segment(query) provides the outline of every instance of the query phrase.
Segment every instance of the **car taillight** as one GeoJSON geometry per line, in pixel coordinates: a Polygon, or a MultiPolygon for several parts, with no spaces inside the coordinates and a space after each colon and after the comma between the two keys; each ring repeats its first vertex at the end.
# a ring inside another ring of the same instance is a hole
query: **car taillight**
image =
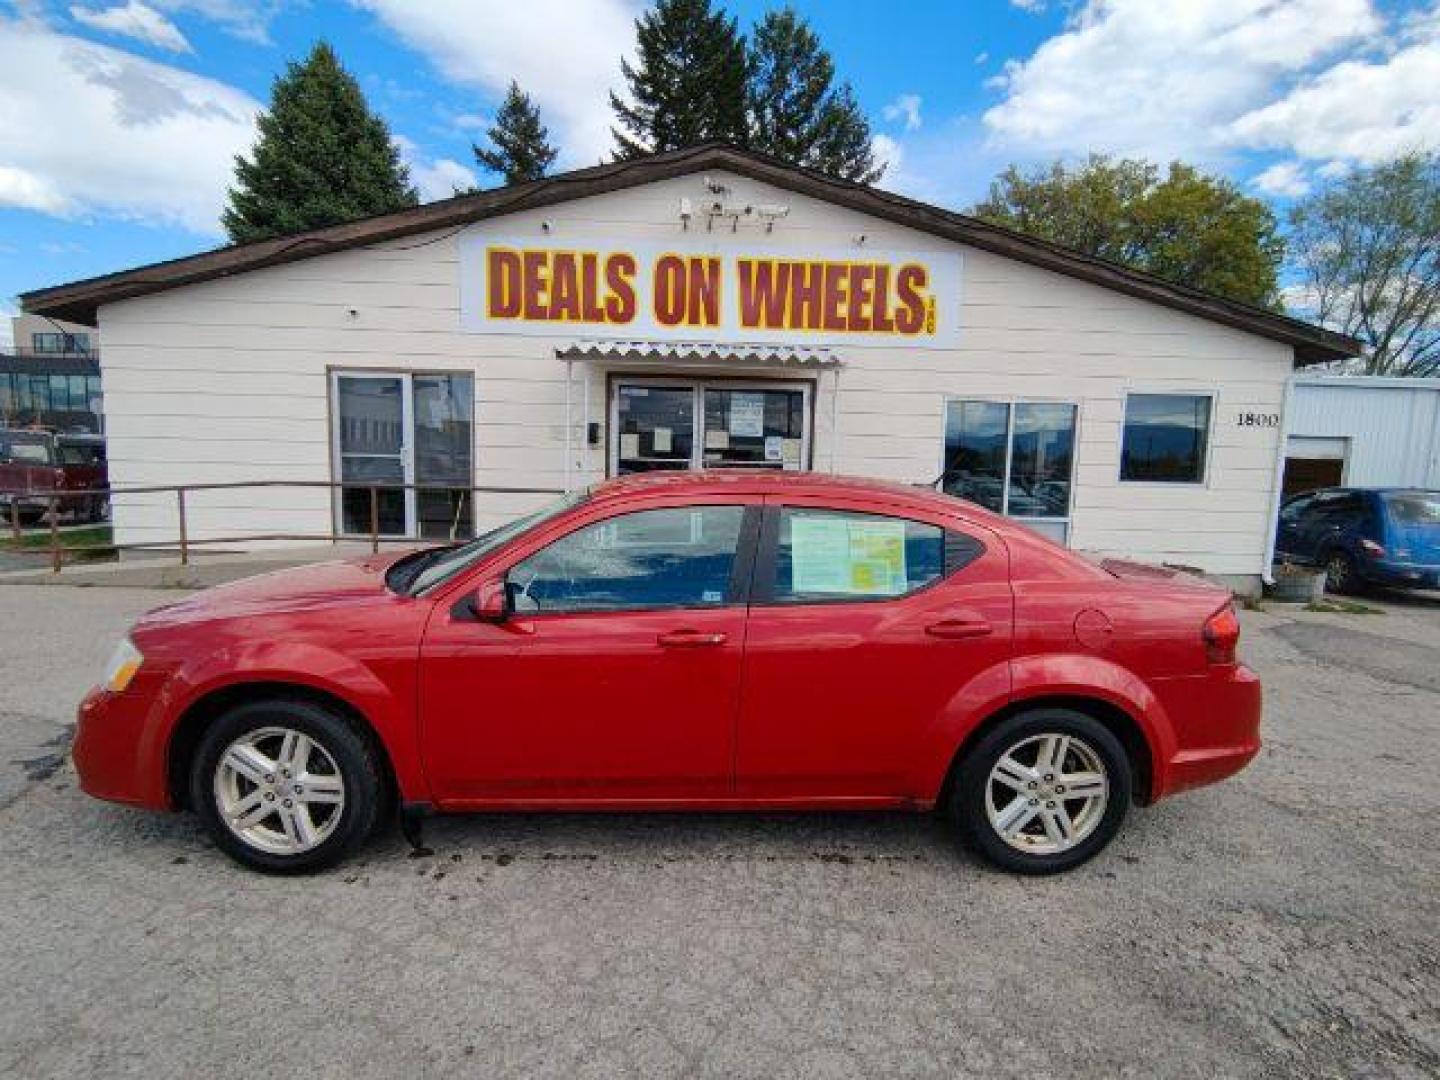
{"type": "Polygon", "coordinates": [[[1210,664],[1221,665],[1230,665],[1236,663],[1236,653],[1240,632],[1240,624],[1233,605],[1227,604],[1208,619],[1201,630],[1206,649],[1207,660],[1210,664]]]}
{"type": "Polygon", "coordinates": [[[1384,557],[1386,553],[1385,548],[1380,544],[1367,538],[1359,541],[1360,548],[1368,555],[1378,558],[1384,557]]]}

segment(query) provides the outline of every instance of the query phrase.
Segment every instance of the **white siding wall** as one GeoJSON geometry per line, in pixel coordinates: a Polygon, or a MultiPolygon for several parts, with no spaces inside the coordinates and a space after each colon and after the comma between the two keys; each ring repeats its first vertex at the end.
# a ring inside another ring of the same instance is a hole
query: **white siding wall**
{"type": "MultiPolygon", "coordinates": [[[[962,338],[958,349],[936,350],[859,344],[839,346],[838,392],[832,372],[711,367],[710,373],[817,379],[814,467],[912,481],[933,481],[941,467],[946,399],[992,397],[1074,401],[1080,406],[1071,546],[1238,575],[1261,573],[1280,430],[1236,425],[1237,412],[1280,412],[1293,357],[1289,347],[995,255],[964,248],[962,338]],[[1209,467],[1204,485],[1122,484],[1117,480],[1124,394],[1131,391],[1212,391],[1216,396],[1209,467]]],[[[600,478],[605,470],[605,448],[583,446],[586,386],[591,420],[605,421],[606,371],[656,370],[654,363],[575,364],[572,387],[574,460],[566,468],[566,364],[555,347],[571,339],[467,334],[459,329],[456,237],[440,233],[306,260],[107,306],[100,313],[112,476],[116,484],[156,484],[265,478],[328,479],[331,475],[326,372],[332,369],[464,370],[475,373],[475,484],[562,487],[600,478]]],[[[567,235],[661,240],[678,233],[677,200],[700,195],[696,176],[484,222],[471,228],[562,243],[567,235]]],[[[768,244],[798,253],[849,246],[863,231],[867,249],[945,250],[946,241],[737,177],[730,180],[739,200],[791,205],[768,244]]],[[[198,493],[191,501],[195,536],[260,531],[320,531],[329,528],[329,501],[320,491],[198,493]]],[[[122,541],[174,539],[173,499],[117,498],[116,524],[122,541]]],[[[486,507],[482,525],[518,512],[533,499],[486,507]]],[[[737,243],[754,245],[757,232],[743,227],[737,243]]]]}
{"type": "Polygon", "coordinates": [[[1440,488],[1440,380],[1349,377],[1297,379],[1288,431],[1291,436],[1347,439],[1344,483],[1357,486],[1405,486],[1440,488]]]}

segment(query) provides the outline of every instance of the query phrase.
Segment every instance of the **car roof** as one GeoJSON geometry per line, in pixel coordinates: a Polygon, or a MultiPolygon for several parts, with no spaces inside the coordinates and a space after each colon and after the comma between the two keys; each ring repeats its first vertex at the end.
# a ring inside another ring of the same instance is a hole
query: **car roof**
{"type": "Polygon", "coordinates": [[[884,502],[962,514],[975,522],[998,528],[1004,528],[1004,519],[977,504],[938,492],[932,488],[879,479],[847,475],[791,471],[723,468],[719,469],[661,471],[629,475],[600,483],[591,490],[591,500],[596,501],[654,496],[704,496],[727,493],[750,495],[840,496],[877,499],[884,502]]]}

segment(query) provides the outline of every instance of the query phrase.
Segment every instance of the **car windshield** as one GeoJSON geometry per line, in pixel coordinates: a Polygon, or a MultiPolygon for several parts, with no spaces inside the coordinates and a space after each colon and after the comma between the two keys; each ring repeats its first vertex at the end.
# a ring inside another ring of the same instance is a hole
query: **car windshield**
{"type": "Polygon", "coordinates": [[[1419,491],[1385,493],[1382,497],[1391,518],[1396,522],[1412,526],[1440,527],[1440,492],[1419,491]]]}
{"type": "Polygon", "coordinates": [[[582,503],[590,495],[587,487],[565,495],[537,511],[485,533],[466,543],[452,548],[433,549],[421,555],[429,557],[405,590],[411,595],[419,595],[450,579],[502,545],[538,525],[582,503]]]}
{"type": "Polygon", "coordinates": [[[20,434],[0,435],[0,462],[33,465],[47,465],[51,464],[49,438],[44,435],[20,434]]]}
{"type": "Polygon", "coordinates": [[[101,445],[94,443],[62,442],[57,445],[57,453],[60,465],[92,466],[101,464],[104,460],[101,445]]]}

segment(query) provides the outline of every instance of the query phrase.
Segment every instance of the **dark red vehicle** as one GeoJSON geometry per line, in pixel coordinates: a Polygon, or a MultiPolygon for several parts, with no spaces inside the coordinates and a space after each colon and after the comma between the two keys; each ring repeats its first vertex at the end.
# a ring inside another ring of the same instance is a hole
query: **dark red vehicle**
{"type": "Polygon", "coordinates": [[[82,702],[74,755],[86,792],[149,808],[193,807],[224,851],[255,868],[289,872],[329,865],[359,844],[397,799],[410,822],[431,811],[944,809],[975,848],[1002,867],[1036,874],[1069,868],[1092,856],[1114,836],[1129,807],[1234,774],[1258,753],[1259,680],[1235,658],[1239,626],[1228,594],[1185,576],[1134,565],[1096,566],[979,507],[919,488],[817,475],[709,472],[655,474],[605,483],[461,546],[289,570],[223,586],[145,615],[120,646],[103,683],[82,702]]]}
{"type": "Polygon", "coordinates": [[[14,504],[24,518],[45,517],[53,505],[59,516],[86,521],[101,521],[108,513],[108,477],[104,438],[98,435],[57,433],[41,429],[0,429],[0,507],[8,521],[14,504]]]}

